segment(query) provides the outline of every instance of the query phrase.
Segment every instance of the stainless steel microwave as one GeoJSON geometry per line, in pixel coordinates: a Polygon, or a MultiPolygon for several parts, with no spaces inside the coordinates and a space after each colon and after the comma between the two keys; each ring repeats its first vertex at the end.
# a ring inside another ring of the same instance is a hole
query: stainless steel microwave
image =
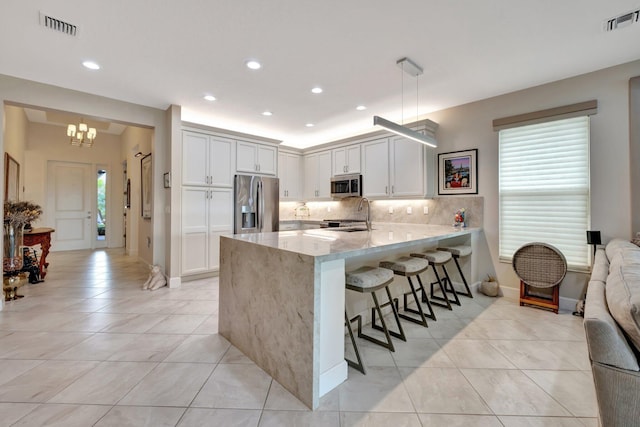
{"type": "Polygon", "coordinates": [[[362,196],[362,176],[359,174],[352,174],[350,175],[346,175],[336,176],[331,178],[331,196],[334,198],[341,198],[357,196],[362,196]]]}

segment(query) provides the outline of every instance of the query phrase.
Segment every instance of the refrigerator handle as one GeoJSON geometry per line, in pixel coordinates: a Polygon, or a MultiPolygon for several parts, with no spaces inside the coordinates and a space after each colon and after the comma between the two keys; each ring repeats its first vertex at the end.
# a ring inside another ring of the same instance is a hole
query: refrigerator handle
{"type": "Polygon", "coordinates": [[[259,220],[259,231],[261,232],[263,231],[264,223],[264,211],[265,207],[264,196],[263,182],[259,180],[258,189],[258,198],[259,220]]]}

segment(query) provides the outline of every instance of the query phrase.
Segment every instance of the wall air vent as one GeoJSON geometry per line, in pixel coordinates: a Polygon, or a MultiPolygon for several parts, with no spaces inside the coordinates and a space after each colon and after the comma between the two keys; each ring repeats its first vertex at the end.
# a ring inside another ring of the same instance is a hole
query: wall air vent
{"type": "Polygon", "coordinates": [[[605,21],[603,26],[605,31],[611,31],[623,28],[632,24],[639,22],[640,18],[640,9],[634,11],[623,14],[605,21]]]}
{"type": "Polygon", "coordinates": [[[40,25],[58,32],[71,36],[75,37],[77,36],[78,28],[77,26],[69,23],[62,20],[45,14],[40,11],[40,25]]]}

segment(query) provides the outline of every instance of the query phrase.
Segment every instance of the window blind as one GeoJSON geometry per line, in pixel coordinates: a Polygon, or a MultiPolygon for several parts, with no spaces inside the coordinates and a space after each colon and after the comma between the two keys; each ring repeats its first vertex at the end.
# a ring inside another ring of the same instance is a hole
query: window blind
{"type": "Polygon", "coordinates": [[[500,216],[499,251],[501,260],[510,261],[515,251],[522,245],[532,242],[543,242],[557,247],[566,257],[569,268],[576,270],[588,269],[590,249],[586,243],[585,230],[589,229],[589,206],[590,200],[589,177],[589,116],[582,116],[499,130],[499,182],[500,216]]]}

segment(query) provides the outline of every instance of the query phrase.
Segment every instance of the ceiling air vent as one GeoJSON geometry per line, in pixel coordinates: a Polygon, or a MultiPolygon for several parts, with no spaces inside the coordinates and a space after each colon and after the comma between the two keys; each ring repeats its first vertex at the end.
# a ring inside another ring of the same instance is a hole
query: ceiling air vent
{"type": "Polygon", "coordinates": [[[78,27],[72,24],[45,14],[40,11],[40,25],[58,32],[66,34],[74,37],[77,36],[78,27]]]}
{"type": "Polygon", "coordinates": [[[604,31],[612,31],[618,29],[623,28],[632,24],[639,22],[640,16],[640,9],[634,11],[626,13],[610,19],[604,22],[604,31]]]}

